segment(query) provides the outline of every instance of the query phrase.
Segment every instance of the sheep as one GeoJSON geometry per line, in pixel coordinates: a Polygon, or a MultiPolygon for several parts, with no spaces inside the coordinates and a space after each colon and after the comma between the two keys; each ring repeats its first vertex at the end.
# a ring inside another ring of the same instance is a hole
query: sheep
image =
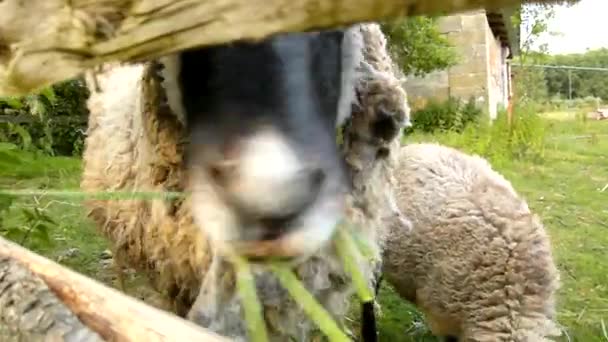
{"type": "MultiPolygon", "coordinates": [[[[340,34],[330,33],[327,40],[308,40],[300,34],[260,47],[259,53],[279,53],[286,48],[308,53],[307,47],[321,50],[309,59],[317,62],[311,67],[301,67],[301,55],[285,53],[284,57],[296,77],[288,75],[289,67],[273,69],[284,88],[261,96],[293,95],[295,99],[291,106],[308,105],[317,100],[326,122],[304,111],[299,118],[289,107],[284,116],[269,114],[266,122],[280,134],[268,134],[269,139],[249,140],[240,151],[244,164],[248,164],[243,176],[222,159],[220,141],[222,133],[229,141],[250,121],[255,122],[256,116],[245,117],[245,112],[215,101],[208,105],[209,112],[199,112],[202,103],[186,104],[195,97],[186,90],[196,91],[195,83],[184,87],[184,63],[201,84],[209,73],[197,70],[201,65],[170,56],[155,62],[131,65],[106,65],[95,76],[87,74],[87,84],[92,90],[88,102],[90,115],[83,159],[82,189],[89,191],[111,190],[170,191],[194,190],[195,195],[182,199],[153,200],[87,201],[90,216],[113,244],[116,261],[133,267],[147,275],[153,287],[169,299],[170,310],[218,333],[241,340],[246,337],[232,269],[222,256],[232,248],[231,239],[248,233],[232,224],[229,217],[242,208],[234,203],[243,203],[254,210],[288,214],[290,205],[274,208],[276,203],[264,200],[269,196],[280,196],[288,204],[298,202],[298,196],[307,197],[309,187],[295,184],[296,192],[287,181],[299,170],[275,164],[266,165],[266,169],[277,168],[275,176],[256,165],[256,158],[266,158],[260,153],[269,153],[286,163],[292,156],[289,148],[301,150],[291,167],[306,168],[302,161],[322,169],[331,187],[312,202],[319,205],[307,219],[310,225],[297,243],[269,244],[248,249],[249,259],[276,255],[297,258],[293,268],[305,285],[340,323],[347,309],[352,289],[329,240],[333,223],[342,213],[356,224],[360,234],[369,242],[379,260],[382,234],[375,231],[380,214],[372,210],[384,207],[382,170],[390,170],[390,166],[376,168],[360,164],[362,146],[389,143],[397,138],[398,127],[406,123],[409,112],[405,107],[405,92],[387,71],[373,70],[373,63],[355,70],[361,61],[386,60],[388,55],[384,45],[379,49],[363,49],[363,42],[384,38],[377,24],[360,24],[345,30],[342,46],[341,73],[334,72],[325,80],[315,78],[316,66],[326,63],[325,68],[332,69],[340,34]],[[334,127],[344,123],[347,135],[371,135],[365,144],[344,149],[346,170],[352,170],[353,191],[339,206],[341,167],[335,162],[331,145],[323,134],[333,137],[334,127]],[[365,87],[373,80],[387,99],[382,116],[384,132],[378,132],[376,122],[365,112],[349,118],[351,106],[362,109],[370,101],[381,102],[381,92],[366,100],[365,87]],[[303,131],[281,130],[281,124],[291,125],[290,120],[300,123],[303,131]],[[238,181],[253,192],[239,198],[235,190],[238,181]],[[233,196],[231,202],[218,195],[217,187],[233,196]],[[307,150],[303,139],[306,133],[312,141],[313,150],[307,150]],[[222,112],[230,117],[196,117],[222,112]],[[335,93],[353,86],[353,92],[335,93]],[[295,138],[294,145],[286,144],[287,138],[295,138]],[[263,185],[252,183],[256,175],[263,185]],[[210,168],[209,176],[199,168],[210,168]],[[381,134],[384,139],[377,140],[373,134],[381,134]],[[367,181],[370,185],[356,192],[367,181]],[[353,95],[359,93],[359,104],[353,95]],[[180,85],[181,91],[172,93],[180,85]]],[[[318,332],[270,273],[256,265],[254,273],[271,340],[310,340],[318,332]]],[[[218,47],[207,60],[217,64],[217,70],[225,66],[219,56],[239,57],[218,47]]],[[[246,83],[234,91],[254,94],[252,82],[267,82],[258,76],[237,80],[246,83]]],[[[221,87],[229,87],[228,77],[215,89],[201,85],[201,89],[230,97],[221,87]]],[[[371,280],[372,262],[361,260],[361,267],[371,280]]],[[[252,111],[264,120],[263,110],[255,113],[257,97],[251,97],[252,111]]],[[[255,46],[243,50],[255,57],[255,46]]],[[[233,104],[242,105],[238,96],[233,94],[233,104]]]]}
{"type": "Polygon", "coordinates": [[[402,147],[397,156],[395,195],[398,201],[398,208],[406,221],[390,224],[383,256],[383,276],[401,297],[415,304],[424,314],[432,333],[450,340],[469,341],[544,341],[561,334],[555,321],[555,293],[559,286],[559,274],[553,260],[549,237],[539,219],[504,177],[492,169],[487,161],[475,155],[468,155],[452,148],[432,143],[412,143],[402,147]]]}
{"type": "MultiPolygon", "coordinates": [[[[361,31],[365,57],[360,66],[361,71],[356,93],[357,100],[353,106],[352,112],[343,134],[343,149],[353,182],[352,196],[359,201],[356,205],[357,210],[351,211],[350,216],[354,221],[366,223],[368,232],[376,234],[370,240],[375,242],[376,252],[380,254],[384,247],[385,233],[385,221],[387,217],[398,217],[398,211],[394,197],[390,190],[395,184],[393,173],[396,161],[394,157],[400,145],[398,137],[401,128],[412,125],[409,120],[410,110],[403,85],[405,78],[388,54],[376,51],[387,51],[387,42],[378,24],[369,24],[361,31]]],[[[361,330],[360,334],[364,341],[375,341],[377,337],[374,306],[378,306],[377,302],[361,304],[361,330]]],[[[381,268],[381,255],[375,254],[372,263],[365,265],[365,273],[369,275],[369,287],[376,287],[375,280],[381,268]]]]}
{"type": "Polygon", "coordinates": [[[339,155],[334,133],[336,122],[349,113],[338,113],[341,99],[352,97],[353,85],[342,83],[342,75],[354,72],[354,66],[347,63],[346,56],[355,48],[344,29],[309,33],[297,33],[277,35],[256,43],[242,42],[188,50],[160,58],[160,71],[169,106],[185,125],[188,142],[185,149],[188,187],[191,191],[194,222],[204,229],[217,252],[224,255],[237,251],[248,258],[262,261],[270,257],[296,262],[307,257],[328,241],[343,213],[344,197],[348,189],[344,166],[339,155]]]}

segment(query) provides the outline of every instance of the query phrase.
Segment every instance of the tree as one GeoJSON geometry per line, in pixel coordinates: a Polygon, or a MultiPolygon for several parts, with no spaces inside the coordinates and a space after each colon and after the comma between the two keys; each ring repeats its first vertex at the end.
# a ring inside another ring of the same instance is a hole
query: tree
{"type": "Polygon", "coordinates": [[[423,16],[414,17],[386,22],[382,24],[382,30],[387,36],[390,49],[396,61],[406,75],[410,75],[420,76],[438,70],[446,69],[457,62],[457,55],[446,37],[439,32],[436,18],[423,16]]]}
{"type": "Polygon", "coordinates": [[[81,153],[86,127],[86,116],[88,112],[86,105],[86,100],[88,96],[88,91],[82,79],[71,79],[44,88],[38,93],[34,93],[19,97],[0,97],[0,124],[0,137],[4,140],[15,144],[23,149],[42,152],[49,155],[77,155],[81,153]]]}
{"type": "Polygon", "coordinates": [[[518,101],[522,103],[539,102],[546,100],[548,96],[547,85],[545,79],[545,71],[542,69],[525,67],[531,64],[541,64],[547,60],[547,44],[541,41],[542,36],[546,34],[554,35],[559,33],[549,31],[548,24],[555,16],[555,6],[572,6],[581,0],[562,0],[562,1],[527,4],[522,5],[512,17],[512,22],[515,27],[519,28],[522,36],[520,43],[520,54],[513,60],[523,66],[513,68],[514,90],[514,94],[518,101]]]}
{"type": "MultiPolygon", "coordinates": [[[[581,70],[572,70],[571,73],[572,98],[598,97],[608,101],[608,72],[604,72],[581,70]]],[[[546,64],[585,67],[591,67],[608,68],[608,49],[602,48],[603,49],[589,50],[584,53],[572,54],[554,55],[547,58],[546,64]]],[[[569,71],[558,69],[547,69],[545,72],[545,78],[547,85],[549,95],[553,97],[568,97],[570,89],[569,71]]]]}

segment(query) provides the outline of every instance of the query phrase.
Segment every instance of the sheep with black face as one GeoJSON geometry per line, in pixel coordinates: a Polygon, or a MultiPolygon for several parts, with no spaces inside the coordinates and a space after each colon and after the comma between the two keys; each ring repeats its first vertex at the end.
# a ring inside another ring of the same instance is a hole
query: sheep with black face
{"type": "MultiPolygon", "coordinates": [[[[347,309],[352,289],[329,241],[339,220],[349,213],[350,179],[346,176],[344,160],[335,143],[335,128],[349,117],[360,64],[364,54],[376,53],[388,56],[386,50],[366,51],[362,50],[362,32],[374,25],[357,25],[345,30],[279,35],[257,43],[241,43],[196,49],[163,58],[158,62],[126,66],[110,66],[97,76],[98,91],[93,91],[89,101],[90,115],[82,187],[87,190],[150,190],[189,191],[191,197],[172,200],[90,201],[91,215],[114,244],[117,259],[148,273],[154,287],[172,299],[174,311],[222,334],[245,338],[240,303],[235,294],[233,272],[221,256],[235,251],[257,262],[276,257],[291,260],[298,275],[306,286],[337,319],[341,319],[347,309]]],[[[308,340],[314,328],[273,277],[262,268],[255,268],[256,279],[265,317],[273,340],[308,340]]],[[[374,242],[377,235],[362,223],[363,236],[374,242]]]]}
{"type": "MultiPolygon", "coordinates": [[[[243,43],[192,50],[162,59],[161,63],[170,66],[163,71],[170,106],[187,124],[190,141],[187,153],[189,188],[193,194],[193,214],[197,223],[203,227],[216,248],[228,251],[236,249],[242,254],[252,258],[278,257],[289,258],[311,255],[332,236],[333,229],[343,212],[345,194],[348,190],[343,167],[334,136],[340,98],[349,96],[353,91],[353,84],[342,85],[342,70],[354,73],[354,65],[342,65],[342,51],[352,51],[353,47],[348,41],[343,45],[344,30],[323,32],[280,35],[258,43],[243,43]],[[211,193],[218,197],[216,201],[208,200],[211,193]]],[[[343,107],[340,117],[348,116],[348,108],[343,107]]]]}

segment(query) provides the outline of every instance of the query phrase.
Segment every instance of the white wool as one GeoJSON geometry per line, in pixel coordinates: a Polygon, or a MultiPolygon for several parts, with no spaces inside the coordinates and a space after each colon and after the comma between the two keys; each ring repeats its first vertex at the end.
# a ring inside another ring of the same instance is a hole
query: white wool
{"type": "Polygon", "coordinates": [[[360,31],[360,25],[354,25],[345,31],[342,46],[342,61],[341,90],[337,112],[336,126],[340,127],[351,114],[352,105],[356,103],[356,92],[355,85],[358,78],[357,70],[363,59],[363,40],[360,31]]]}

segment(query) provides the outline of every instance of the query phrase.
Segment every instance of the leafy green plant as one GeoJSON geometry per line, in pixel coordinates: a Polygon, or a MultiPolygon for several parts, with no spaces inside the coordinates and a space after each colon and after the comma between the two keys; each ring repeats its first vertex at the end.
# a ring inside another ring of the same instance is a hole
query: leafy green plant
{"type": "Polygon", "coordinates": [[[7,132],[9,137],[15,137],[18,139],[12,139],[16,144],[18,146],[22,149],[26,151],[31,151],[33,146],[32,142],[32,138],[29,132],[22,126],[18,124],[8,123],[7,126],[7,132]]]}
{"type": "Polygon", "coordinates": [[[428,105],[412,113],[412,130],[419,130],[424,132],[445,131],[451,130],[458,132],[462,132],[466,125],[476,121],[480,118],[482,111],[476,104],[474,98],[470,98],[469,101],[463,104],[462,101],[456,98],[451,97],[442,102],[434,100],[429,101],[428,105]]]}
{"type": "Polygon", "coordinates": [[[14,200],[14,196],[4,195],[0,194],[0,229],[1,231],[4,227],[4,218],[6,217],[6,213],[10,208],[14,200]]]}
{"type": "Polygon", "coordinates": [[[519,110],[515,110],[513,116],[511,125],[507,126],[510,137],[507,143],[512,156],[519,159],[526,159],[536,161],[542,160],[544,153],[546,131],[546,127],[539,116],[535,111],[524,108],[520,108],[519,110]]]}
{"type": "Polygon", "coordinates": [[[382,30],[386,34],[390,51],[397,64],[401,67],[402,71],[407,75],[421,76],[434,71],[445,69],[453,65],[457,62],[459,57],[445,35],[440,32],[435,17],[415,16],[386,22],[381,25],[382,30]]]}
{"type": "Polygon", "coordinates": [[[86,102],[89,93],[82,79],[73,79],[42,89],[39,93],[17,98],[0,98],[0,113],[11,115],[31,115],[31,119],[24,122],[0,126],[0,138],[6,141],[13,142],[25,150],[36,151],[48,155],[79,155],[83,150],[84,133],[86,126],[86,117],[88,113],[86,102]]]}
{"type": "Polygon", "coordinates": [[[18,110],[22,109],[24,105],[21,99],[22,98],[12,97],[0,97],[0,108],[9,108],[11,109],[18,110]]]}
{"type": "Polygon", "coordinates": [[[481,108],[477,104],[474,97],[470,97],[469,100],[460,107],[462,128],[468,124],[475,122],[481,118],[482,112],[481,108]]]}
{"type": "MultiPolygon", "coordinates": [[[[49,232],[53,226],[57,226],[57,223],[49,216],[44,213],[38,208],[32,208],[34,209],[24,208],[20,209],[23,219],[21,225],[2,225],[0,228],[0,233],[4,236],[25,246],[30,238],[40,245],[51,245],[52,243],[49,232]]],[[[4,198],[9,198],[11,197],[0,195],[4,198]]]]}
{"type": "Polygon", "coordinates": [[[451,146],[459,147],[468,152],[480,155],[489,159],[494,165],[504,165],[516,160],[525,160],[540,164],[544,158],[545,147],[546,125],[535,111],[533,106],[521,107],[514,107],[511,124],[509,124],[506,111],[499,112],[496,119],[492,122],[488,120],[477,120],[469,123],[461,130],[445,130],[441,137],[441,142],[451,146]]]}

